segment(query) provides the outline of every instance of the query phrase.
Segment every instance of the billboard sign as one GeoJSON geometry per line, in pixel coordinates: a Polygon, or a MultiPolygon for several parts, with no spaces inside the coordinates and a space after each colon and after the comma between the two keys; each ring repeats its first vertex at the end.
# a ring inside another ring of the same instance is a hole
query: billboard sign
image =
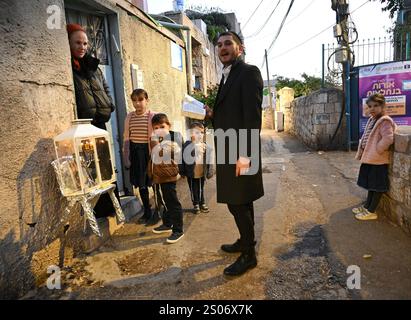
{"type": "Polygon", "coordinates": [[[364,108],[367,98],[373,94],[380,93],[384,95],[386,99],[387,110],[387,114],[393,118],[397,125],[411,125],[411,61],[402,61],[400,62],[395,62],[372,65],[359,68],[359,102],[360,110],[359,123],[360,135],[362,135],[368,119],[364,113],[364,108]]]}

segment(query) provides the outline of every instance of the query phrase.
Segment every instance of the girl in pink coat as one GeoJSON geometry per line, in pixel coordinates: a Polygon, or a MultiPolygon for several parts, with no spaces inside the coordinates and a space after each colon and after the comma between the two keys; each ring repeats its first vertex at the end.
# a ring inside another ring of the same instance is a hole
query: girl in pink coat
{"type": "Polygon", "coordinates": [[[363,206],[353,209],[355,216],[358,220],[374,220],[378,218],[376,210],[383,194],[388,191],[389,187],[388,172],[388,166],[390,162],[390,154],[389,149],[394,141],[394,133],[396,126],[392,118],[386,115],[386,108],[384,95],[378,94],[374,94],[368,98],[367,102],[369,117],[364,133],[359,143],[358,151],[356,157],[361,163],[357,185],[368,190],[367,200],[363,206]]]}

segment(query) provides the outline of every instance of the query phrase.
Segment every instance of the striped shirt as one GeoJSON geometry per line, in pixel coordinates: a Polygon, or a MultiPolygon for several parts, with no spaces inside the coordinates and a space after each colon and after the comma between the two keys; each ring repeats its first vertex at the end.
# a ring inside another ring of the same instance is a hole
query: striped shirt
{"type": "Polygon", "coordinates": [[[371,117],[368,122],[364,132],[363,136],[361,140],[361,148],[364,149],[368,141],[370,134],[376,123],[378,119],[373,117],[371,117]]]}
{"type": "Polygon", "coordinates": [[[149,113],[147,112],[142,115],[137,115],[136,112],[133,112],[130,119],[129,132],[130,130],[130,140],[134,143],[148,143],[148,115],[149,113]]]}

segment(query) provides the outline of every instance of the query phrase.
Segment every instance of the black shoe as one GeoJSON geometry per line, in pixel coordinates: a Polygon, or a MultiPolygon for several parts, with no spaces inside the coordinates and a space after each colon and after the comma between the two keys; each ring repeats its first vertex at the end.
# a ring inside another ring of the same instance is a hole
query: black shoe
{"type": "Polygon", "coordinates": [[[210,212],[209,211],[209,209],[207,205],[205,204],[201,204],[200,207],[201,212],[206,213],[210,212]]]}
{"type": "Polygon", "coordinates": [[[158,224],[161,220],[161,218],[157,216],[154,216],[150,218],[145,225],[146,226],[154,226],[158,224]]]}
{"type": "Polygon", "coordinates": [[[148,218],[144,215],[138,219],[137,223],[140,224],[146,224],[148,220],[148,218]]]}
{"type": "Polygon", "coordinates": [[[182,232],[173,232],[171,236],[167,238],[166,242],[172,244],[178,242],[184,235],[184,233],[182,232]]]}
{"type": "Polygon", "coordinates": [[[222,250],[228,253],[235,253],[242,252],[242,246],[239,239],[234,243],[232,244],[223,244],[221,247],[222,250]]]}
{"type": "Polygon", "coordinates": [[[194,205],[193,209],[193,213],[195,214],[199,214],[201,212],[200,207],[199,205],[194,205]]]}
{"type": "Polygon", "coordinates": [[[150,219],[149,219],[145,225],[146,226],[153,226],[157,224],[158,224],[158,223],[161,219],[158,214],[159,213],[154,212],[154,213],[150,219]]]}
{"type": "Polygon", "coordinates": [[[255,254],[254,247],[253,249],[243,253],[241,255],[233,264],[224,269],[224,275],[229,276],[238,276],[243,274],[250,269],[251,269],[257,266],[257,260],[255,254]]]}
{"type": "Polygon", "coordinates": [[[158,227],[154,228],[152,231],[153,233],[158,234],[170,232],[172,231],[172,228],[167,226],[163,224],[158,227]]]}
{"type": "Polygon", "coordinates": [[[144,207],[144,212],[143,216],[138,219],[138,223],[141,224],[145,224],[149,221],[152,216],[152,212],[150,207],[144,207]]]}

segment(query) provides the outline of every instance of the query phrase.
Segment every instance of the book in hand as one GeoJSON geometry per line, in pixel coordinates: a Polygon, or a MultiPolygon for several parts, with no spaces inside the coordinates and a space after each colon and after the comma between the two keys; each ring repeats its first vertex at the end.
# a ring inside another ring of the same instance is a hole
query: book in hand
{"type": "Polygon", "coordinates": [[[187,117],[198,120],[203,120],[205,119],[206,111],[203,103],[188,95],[185,95],[185,97],[183,101],[182,110],[182,114],[186,117],[187,117]]]}

